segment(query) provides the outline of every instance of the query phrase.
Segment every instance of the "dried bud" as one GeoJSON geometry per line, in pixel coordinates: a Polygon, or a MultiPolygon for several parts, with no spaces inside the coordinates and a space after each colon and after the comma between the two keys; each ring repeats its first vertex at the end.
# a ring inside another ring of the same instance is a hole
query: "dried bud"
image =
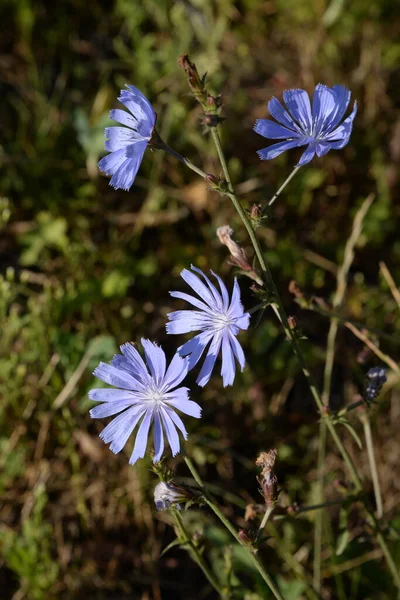
{"type": "Polygon", "coordinates": [[[220,242],[227,247],[232,257],[237,265],[244,270],[251,269],[244,251],[232,238],[233,230],[229,225],[223,225],[217,229],[216,233],[220,242]]]}
{"type": "Polygon", "coordinates": [[[257,479],[260,486],[260,493],[263,495],[267,508],[273,508],[278,500],[277,478],[272,470],[276,459],[277,453],[277,449],[273,449],[268,452],[262,452],[256,460],[256,465],[262,468],[261,473],[257,479]]]}
{"type": "Polygon", "coordinates": [[[178,510],[182,510],[180,504],[195,500],[197,496],[195,492],[184,486],[176,484],[172,481],[166,482],[161,481],[157,484],[154,490],[154,500],[157,510],[162,511],[168,510],[174,505],[178,510]]]}
{"type": "Polygon", "coordinates": [[[267,452],[262,452],[257,458],[255,464],[263,469],[261,475],[263,475],[267,472],[271,471],[274,465],[276,459],[277,453],[277,449],[272,449],[267,452]]]}
{"type": "Polygon", "coordinates": [[[374,401],[378,396],[383,385],[387,380],[386,372],[387,372],[386,368],[380,367],[374,367],[369,370],[366,375],[364,382],[364,392],[363,396],[365,401],[368,403],[374,401]]]}
{"type": "Polygon", "coordinates": [[[262,281],[257,272],[249,263],[244,250],[232,239],[233,229],[228,225],[223,225],[217,229],[217,235],[221,243],[227,247],[231,255],[232,263],[237,266],[248,276],[262,286],[262,281]]]}
{"type": "Polygon", "coordinates": [[[204,86],[204,80],[199,75],[195,64],[190,61],[188,54],[184,54],[179,57],[178,61],[178,65],[183,68],[188,77],[189,86],[197,99],[201,102],[205,102],[207,97],[204,86]]]}

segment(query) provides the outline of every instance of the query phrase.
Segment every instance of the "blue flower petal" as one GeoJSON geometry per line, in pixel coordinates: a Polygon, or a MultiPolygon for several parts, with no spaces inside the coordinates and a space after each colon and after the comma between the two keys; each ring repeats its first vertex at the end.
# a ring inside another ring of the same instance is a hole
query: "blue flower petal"
{"type": "Polygon", "coordinates": [[[212,295],[209,291],[204,283],[195,275],[188,270],[187,269],[183,269],[180,275],[185,282],[199,295],[201,299],[207,303],[209,307],[213,307],[215,303],[214,299],[212,295]]]}
{"type": "Polygon", "coordinates": [[[316,144],[314,143],[310,143],[305,150],[296,166],[303,166],[311,161],[314,156],[315,156],[316,148],[316,144]]]}
{"type": "Polygon", "coordinates": [[[299,127],[277,99],[274,97],[268,102],[268,109],[272,117],[276,119],[280,123],[288,128],[293,131],[301,134],[303,133],[299,127]]]}
{"type": "Polygon", "coordinates": [[[234,353],[242,371],[243,371],[245,364],[245,358],[243,350],[240,344],[237,339],[234,335],[230,335],[230,341],[234,353]]]}
{"type": "Polygon", "coordinates": [[[89,390],[88,397],[92,400],[98,402],[112,402],[120,400],[124,400],[130,398],[135,399],[134,393],[124,389],[104,388],[100,388],[96,389],[89,390]]]}
{"type": "Polygon", "coordinates": [[[199,386],[204,387],[208,382],[210,378],[218,355],[221,347],[221,335],[216,334],[213,339],[211,343],[207,354],[201,369],[198,377],[196,381],[199,386]]]}
{"type": "Polygon", "coordinates": [[[184,300],[203,311],[207,311],[210,309],[209,308],[205,303],[191,295],[182,292],[172,291],[168,293],[172,296],[172,297],[184,300]]]}
{"type": "Polygon", "coordinates": [[[170,320],[166,325],[166,330],[168,334],[178,334],[201,330],[204,324],[204,314],[199,311],[185,310],[181,310],[179,311],[175,311],[167,315],[170,320]]]}
{"type": "MultiPolygon", "coordinates": [[[[136,155],[131,158],[126,159],[120,166],[113,175],[109,183],[113,187],[116,189],[122,189],[128,191],[131,187],[133,183],[143,157],[143,152],[136,155]]],[[[144,144],[144,142],[137,142],[137,147],[140,144],[144,144]]],[[[128,150],[132,147],[130,147],[125,150],[128,150]]]]}
{"type": "Polygon", "coordinates": [[[352,130],[353,125],[353,121],[357,113],[357,104],[355,101],[353,110],[349,116],[344,120],[342,124],[333,131],[325,136],[324,137],[323,141],[328,142],[343,140],[344,142],[343,146],[338,147],[341,148],[348,143],[352,130]]]}
{"type": "Polygon", "coordinates": [[[215,306],[219,309],[223,309],[223,304],[221,296],[214,285],[213,284],[207,276],[199,269],[191,265],[191,269],[199,274],[205,281],[213,297],[215,306]]]}
{"type": "Polygon", "coordinates": [[[201,357],[207,345],[213,337],[213,331],[204,331],[193,338],[181,346],[178,351],[181,356],[185,356],[189,355],[189,371],[197,364],[201,357]]]}
{"type": "Polygon", "coordinates": [[[237,327],[243,330],[247,330],[249,326],[250,322],[250,314],[248,313],[244,313],[242,316],[237,318],[236,323],[237,327]]]}
{"type": "MultiPolygon", "coordinates": [[[[195,418],[200,418],[201,414],[201,408],[196,402],[182,398],[177,395],[166,400],[167,404],[179,410],[183,413],[187,415],[191,416],[195,418]]],[[[183,389],[182,387],[178,389],[183,389]]],[[[173,394],[170,395],[173,396],[173,394]]]]}
{"type": "Polygon", "coordinates": [[[126,159],[126,148],[119,150],[108,155],[104,157],[99,161],[98,166],[101,171],[108,175],[113,175],[118,169],[121,165],[126,159]]]}
{"type": "Polygon", "coordinates": [[[167,408],[169,407],[164,407],[163,410],[164,414],[167,413],[173,422],[176,427],[180,430],[185,440],[187,440],[188,436],[188,434],[184,425],[184,424],[178,414],[173,411],[174,410],[167,408]]]}
{"type": "Polygon", "coordinates": [[[153,343],[149,340],[142,338],[141,343],[145,353],[147,363],[149,367],[151,374],[156,384],[159,388],[164,377],[166,369],[166,359],[164,351],[157,344],[153,343]]]}
{"type": "Polygon", "coordinates": [[[124,371],[121,371],[112,366],[102,362],[100,363],[93,373],[97,378],[111,385],[125,389],[130,390],[137,391],[138,389],[137,381],[130,375],[124,371]]]}
{"type": "Polygon", "coordinates": [[[224,335],[222,341],[222,363],[221,374],[223,378],[223,383],[224,387],[232,384],[234,380],[235,376],[235,361],[230,342],[228,335],[224,335]]]}
{"type": "Polygon", "coordinates": [[[148,370],[142,358],[136,348],[130,343],[127,343],[120,346],[120,349],[127,361],[128,361],[132,364],[132,368],[134,369],[136,377],[147,384],[151,383],[148,370]]]}
{"type": "Polygon", "coordinates": [[[173,456],[179,453],[180,447],[179,437],[174,424],[165,409],[161,408],[160,413],[163,422],[164,428],[171,450],[173,456]]]}
{"type": "Polygon", "coordinates": [[[157,411],[154,415],[154,444],[155,454],[153,460],[154,463],[159,461],[161,459],[164,449],[164,437],[160,417],[157,411]]]}
{"type": "Polygon", "coordinates": [[[297,139],[295,140],[290,140],[274,144],[266,148],[262,149],[257,152],[261,160],[270,160],[275,158],[287,150],[296,147],[303,145],[308,142],[305,142],[301,139],[297,139]]]}
{"type": "Polygon", "coordinates": [[[137,128],[137,122],[138,124],[137,118],[133,115],[124,110],[118,109],[114,109],[110,111],[110,118],[115,121],[121,124],[134,130],[138,129],[137,128]]]}
{"type": "Polygon", "coordinates": [[[131,86],[131,89],[126,90],[122,90],[118,99],[136,118],[138,122],[138,126],[142,125],[140,133],[146,136],[150,135],[155,123],[156,117],[155,113],[151,105],[145,96],[135,88],[134,89],[139,93],[134,93],[132,90],[134,86],[131,86]]]}
{"type": "Polygon", "coordinates": [[[259,134],[267,138],[272,139],[281,139],[296,138],[303,137],[302,135],[284,126],[267,119],[258,119],[254,126],[254,131],[259,134]]]}
{"type": "Polygon", "coordinates": [[[330,124],[330,128],[333,129],[339,124],[345,113],[348,107],[351,97],[351,93],[345,86],[341,85],[335,85],[333,88],[336,100],[335,112],[332,116],[330,124]]]}
{"type": "Polygon", "coordinates": [[[166,392],[180,384],[186,376],[188,372],[189,365],[188,360],[181,357],[178,352],[174,356],[168,368],[164,378],[162,382],[162,389],[166,392]]]}
{"type": "Polygon", "coordinates": [[[226,312],[227,311],[229,307],[229,294],[227,289],[221,278],[215,273],[212,270],[211,272],[213,275],[217,280],[219,285],[222,297],[223,303],[223,308],[226,312]]]}
{"type": "Polygon", "coordinates": [[[318,84],[315,89],[313,96],[312,112],[313,118],[313,136],[318,137],[324,128],[324,125],[328,129],[331,122],[331,115],[334,114],[336,105],[336,96],[332,89],[322,84],[318,84]]]}
{"type": "Polygon", "coordinates": [[[149,409],[146,413],[137,433],[135,442],[134,449],[129,460],[129,464],[134,465],[139,458],[143,458],[145,454],[148,441],[148,437],[150,425],[153,417],[153,411],[149,409]]]}
{"type": "Polygon", "coordinates": [[[103,418],[111,416],[121,412],[123,410],[134,404],[140,401],[130,398],[128,399],[120,400],[112,402],[106,402],[102,404],[95,407],[89,411],[91,418],[103,418]]]}
{"type": "Polygon", "coordinates": [[[145,412],[145,407],[138,405],[124,412],[110,422],[100,434],[100,438],[106,443],[111,442],[110,450],[116,454],[120,452],[126,443],[133,430],[145,412]]]}
{"type": "Polygon", "coordinates": [[[118,127],[114,126],[105,128],[105,134],[106,140],[105,145],[105,149],[110,152],[114,152],[126,148],[130,147],[129,155],[125,155],[130,157],[142,155],[148,144],[148,141],[146,140],[136,132],[126,127],[118,127]]]}
{"type": "Polygon", "coordinates": [[[311,107],[309,97],[306,91],[301,89],[284,90],[283,95],[284,101],[290,112],[292,117],[298,122],[306,135],[310,135],[312,127],[312,118],[311,107]]]}
{"type": "Polygon", "coordinates": [[[331,142],[320,142],[316,144],[316,153],[318,157],[322,157],[326,154],[332,149],[331,142]]]}

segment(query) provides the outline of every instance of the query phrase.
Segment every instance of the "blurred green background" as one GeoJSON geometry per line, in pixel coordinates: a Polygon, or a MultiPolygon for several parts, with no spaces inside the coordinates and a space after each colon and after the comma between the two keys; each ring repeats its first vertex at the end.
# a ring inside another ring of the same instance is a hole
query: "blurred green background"
{"type": "MultiPolygon", "coordinates": [[[[230,287],[234,272],[214,231],[228,222],[251,257],[247,236],[229,201],[207,190],[202,181],[171,157],[148,150],[131,192],[114,191],[98,170],[109,112],[126,82],[138,86],[155,105],[160,134],[169,144],[208,172],[221,173],[212,142],[204,133],[197,104],[189,94],[185,76],[176,63],[180,54],[188,51],[202,73],[207,71],[210,91],[223,94],[225,123],[221,134],[234,181],[246,207],[266,200],[286,178],[301,152],[294,150],[271,162],[260,162],[255,151],[268,144],[251,130],[256,118],[267,117],[266,101],[288,88],[302,87],[311,92],[317,83],[348,85],[360,105],[349,146],[312,162],[296,175],[259,233],[287,307],[307,337],[303,344],[319,382],[322,378],[328,320],[312,312],[301,311],[286,289],[293,278],[307,294],[332,299],[335,277],[356,209],[369,193],[375,194],[352,265],[344,313],[350,318],[387,333],[389,337],[374,342],[398,362],[398,346],[392,338],[399,326],[399,311],[378,266],[383,260],[397,282],[400,275],[400,204],[396,198],[400,155],[398,6],[391,0],[242,0],[168,0],[62,1],[2,0],[0,11],[3,32],[1,41],[0,240],[0,587],[2,599],[204,599],[217,597],[185,552],[175,547],[160,558],[161,551],[174,539],[167,514],[154,511],[152,496],[155,480],[148,457],[133,468],[127,464],[132,442],[116,457],[97,437],[105,423],[90,420],[87,392],[96,383],[90,373],[100,360],[109,361],[119,344],[145,336],[159,341],[170,355],[178,343],[165,335],[166,314],[178,307],[167,291],[184,288],[178,274],[191,264],[218,271],[230,287]]],[[[318,421],[304,380],[272,314],[268,310],[241,338],[249,364],[232,388],[223,389],[217,374],[203,391],[193,384],[192,398],[204,406],[202,422],[189,422],[188,451],[238,527],[243,526],[244,506],[259,501],[254,461],[259,451],[278,448],[277,469],[281,490],[280,506],[312,504],[315,491],[318,421]]],[[[395,597],[388,573],[359,511],[331,509],[324,515],[323,599],[389,599],[395,597]]],[[[400,496],[398,425],[400,386],[392,372],[373,421],[388,537],[400,564],[400,518],[395,510],[400,496]]],[[[293,556],[308,578],[312,572],[314,511],[294,519],[283,511],[261,555],[288,600],[305,598],[305,584],[290,567],[293,556]]],[[[254,600],[270,597],[255,572],[206,510],[193,508],[185,516],[189,529],[203,533],[206,556],[223,581],[230,574],[239,598],[254,600]]],[[[339,329],[331,402],[336,408],[355,399],[368,368],[382,364],[350,331],[339,329]]],[[[333,482],[346,477],[336,453],[329,448],[327,459],[327,499],[341,496],[333,482]]],[[[366,454],[343,429],[342,434],[371,490],[366,454]]],[[[240,281],[247,309],[258,303],[244,278],[240,281]]],[[[180,458],[166,460],[179,477],[189,477],[180,458]]],[[[356,415],[352,420],[357,431],[362,430],[356,415]]]]}

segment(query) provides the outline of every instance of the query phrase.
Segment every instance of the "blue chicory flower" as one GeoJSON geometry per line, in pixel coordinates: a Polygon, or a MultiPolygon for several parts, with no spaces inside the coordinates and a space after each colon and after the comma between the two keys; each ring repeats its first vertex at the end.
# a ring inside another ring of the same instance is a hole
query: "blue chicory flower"
{"type": "Polygon", "coordinates": [[[187,432],[181,419],[175,411],[177,409],[183,413],[197,418],[201,417],[201,407],[196,403],[189,400],[187,387],[177,387],[188,373],[188,359],[184,359],[176,353],[167,370],[165,354],[161,347],[149,340],[141,339],[148,368],[141,356],[134,346],[128,343],[121,346],[122,355],[115,355],[110,365],[101,362],[93,374],[102,381],[118,388],[108,388],[94,389],[89,392],[89,398],[102,404],[89,411],[92,418],[102,418],[122,413],[109,423],[99,436],[106,444],[111,442],[110,449],[115,453],[120,452],[135,428],[141,420],[134,447],[129,463],[133,464],[145,455],[151,422],[154,422],[154,443],[155,451],[154,462],[159,461],[164,451],[164,432],[174,456],[181,450],[177,428],[187,440],[187,432]]]}
{"type": "Polygon", "coordinates": [[[210,343],[208,352],[196,382],[201,386],[205,386],[209,380],[214,367],[217,356],[222,348],[222,368],[223,386],[232,385],[235,375],[235,356],[243,372],[245,361],[243,350],[236,337],[240,329],[246,330],[249,325],[250,314],[244,312],[240,297],[240,289],[235,277],[231,301],[226,287],[219,276],[212,272],[219,284],[220,292],[200,269],[192,266],[192,270],[199,274],[204,279],[205,285],[200,278],[185,268],[181,273],[181,278],[197,293],[201,300],[191,295],[177,291],[169,292],[171,296],[185,300],[200,310],[182,310],[173,312],[168,315],[170,322],[166,324],[167,334],[179,334],[194,331],[202,332],[177,349],[181,356],[190,355],[189,369],[193,368],[200,359],[206,347],[210,343]]]}
{"type": "Polygon", "coordinates": [[[132,85],[126,85],[127,90],[121,90],[119,101],[127,108],[129,112],[119,109],[110,110],[110,118],[124,126],[122,127],[109,127],[105,129],[106,140],[105,149],[111,153],[100,160],[98,164],[100,170],[111,176],[110,185],[117,189],[129,190],[133,183],[147,147],[151,138],[156,120],[156,115],[150,103],[140,90],[132,85]]]}
{"type": "Polygon", "coordinates": [[[300,89],[287,90],[282,94],[288,112],[276,98],[272,98],[268,104],[269,111],[278,123],[268,119],[258,119],[253,129],[259,134],[270,139],[286,139],[257,152],[261,160],[269,160],[275,158],[285,151],[291,148],[308,145],[296,166],[301,166],[310,162],[316,153],[319,158],[332,149],[341,149],[348,143],[352,129],[353,121],[357,111],[357,105],[355,101],[352,113],[340,124],[349,104],[351,93],[345,86],[335,85],[332,89],[319,83],[315,89],[311,106],[307,91],[300,89]]]}

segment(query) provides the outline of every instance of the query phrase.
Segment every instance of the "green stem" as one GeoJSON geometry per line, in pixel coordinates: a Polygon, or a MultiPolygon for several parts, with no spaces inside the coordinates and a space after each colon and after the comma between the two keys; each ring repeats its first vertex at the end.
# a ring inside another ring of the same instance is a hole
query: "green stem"
{"type": "Polygon", "coordinates": [[[268,209],[275,201],[280,195],[287,185],[298,171],[300,168],[300,166],[296,166],[288,177],[274,195],[264,207],[262,210],[262,217],[268,209]]]}
{"type": "Polygon", "coordinates": [[[247,553],[253,564],[277,600],[285,600],[269,575],[261,561],[255,553],[254,549],[243,542],[240,538],[237,531],[221,511],[208,491],[203,482],[197,470],[189,457],[184,454],[184,459],[193,477],[203,492],[205,500],[207,504],[226,528],[247,553]]]}
{"type": "MultiPolygon", "coordinates": [[[[284,330],[291,344],[300,366],[308,382],[313,397],[331,435],[345,463],[351,477],[356,493],[360,492],[363,488],[362,481],[350,456],[343,444],[336,430],[329,413],[325,409],[313,376],[309,369],[298,340],[296,332],[291,328],[281,299],[271,273],[263,255],[259,241],[248,217],[234,191],[217,129],[212,127],[211,132],[226,180],[230,188],[229,196],[243,223],[249,235],[266,282],[275,297],[277,307],[284,330]]],[[[377,540],[382,549],[396,585],[400,588],[400,577],[392,557],[381,532],[375,516],[369,508],[365,506],[371,524],[375,527],[377,540]]]]}
{"type": "Polygon", "coordinates": [[[221,587],[201,555],[197,547],[191,538],[186,529],[180,513],[175,509],[171,511],[177,526],[182,542],[188,545],[188,551],[191,557],[200,568],[209,582],[212,586],[222,598],[226,598],[227,596],[222,587],[221,587]]]}
{"type": "Polygon", "coordinates": [[[372,432],[369,419],[366,413],[362,417],[362,421],[363,425],[368,457],[369,465],[372,479],[377,511],[376,512],[377,518],[380,519],[383,515],[382,495],[381,494],[379,479],[375,456],[373,444],[372,432]]]}
{"type": "MultiPolygon", "coordinates": [[[[324,516],[321,510],[315,517],[314,538],[313,576],[313,586],[319,594],[321,590],[321,572],[322,554],[323,526],[324,516]]],[[[319,506],[323,506],[324,494],[324,477],[326,450],[327,427],[325,421],[321,420],[319,428],[318,459],[318,469],[317,488],[316,499],[319,506]]]]}
{"type": "Polygon", "coordinates": [[[177,159],[199,175],[204,179],[208,178],[207,177],[207,174],[195,165],[188,159],[184,157],[174,150],[171,147],[164,143],[164,145],[160,148],[162,149],[177,159]]]}
{"type": "Polygon", "coordinates": [[[272,513],[274,509],[274,506],[267,506],[267,508],[264,515],[258,530],[256,537],[255,544],[257,545],[260,541],[269,518],[272,513]]]}

